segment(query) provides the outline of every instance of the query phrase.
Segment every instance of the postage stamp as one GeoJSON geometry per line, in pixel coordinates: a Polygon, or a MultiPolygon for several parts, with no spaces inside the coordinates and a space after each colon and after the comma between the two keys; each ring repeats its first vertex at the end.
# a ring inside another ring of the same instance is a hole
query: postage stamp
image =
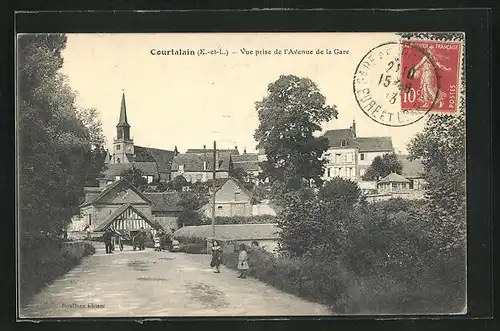
{"type": "Polygon", "coordinates": [[[353,82],[353,91],[359,107],[366,115],[379,124],[398,127],[412,124],[420,120],[430,112],[440,112],[450,114],[456,112],[460,77],[461,44],[457,42],[411,41],[404,40],[383,43],[371,49],[362,59],[355,70],[353,82]]]}

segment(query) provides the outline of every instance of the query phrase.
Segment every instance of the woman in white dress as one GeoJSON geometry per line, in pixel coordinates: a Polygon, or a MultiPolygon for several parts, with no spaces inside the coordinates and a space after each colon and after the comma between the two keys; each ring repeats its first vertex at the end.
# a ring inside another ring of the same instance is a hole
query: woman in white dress
{"type": "Polygon", "coordinates": [[[240,244],[240,252],[238,258],[238,264],[237,269],[241,272],[238,278],[246,278],[246,274],[249,268],[248,261],[248,254],[246,250],[246,248],[244,244],[240,244]]]}

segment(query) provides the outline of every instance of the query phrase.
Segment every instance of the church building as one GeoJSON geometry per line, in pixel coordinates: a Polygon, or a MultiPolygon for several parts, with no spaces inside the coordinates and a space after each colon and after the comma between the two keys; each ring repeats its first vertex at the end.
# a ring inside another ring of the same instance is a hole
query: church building
{"type": "Polygon", "coordinates": [[[131,127],[127,119],[127,111],[125,97],[123,92],[122,97],[118,124],[116,125],[117,133],[114,139],[112,150],[107,153],[105,161],[106,169],[104,172],[104,177],[108,183],[119,180],[122,172],[133,167],[140,169],[149,183],[167,181],[171,180],[171,169],[175,151],[144,147],[135,145],[131,135],[131,127]]]}

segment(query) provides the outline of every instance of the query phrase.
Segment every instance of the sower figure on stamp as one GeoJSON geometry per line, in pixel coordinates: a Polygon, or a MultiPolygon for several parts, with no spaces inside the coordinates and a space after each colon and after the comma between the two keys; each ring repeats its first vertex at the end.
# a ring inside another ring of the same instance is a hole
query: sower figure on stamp
{"type": "Polygon", "coordinates": [[[246,274],[249,268],[248,261],[248,254],[246,250],[246,248],[244,244],[240,244],[239,249],[240,247],[240,251],[238,259],[238,265],[237,267],[241,272],[238,278],[246,278],[246,274]]]}

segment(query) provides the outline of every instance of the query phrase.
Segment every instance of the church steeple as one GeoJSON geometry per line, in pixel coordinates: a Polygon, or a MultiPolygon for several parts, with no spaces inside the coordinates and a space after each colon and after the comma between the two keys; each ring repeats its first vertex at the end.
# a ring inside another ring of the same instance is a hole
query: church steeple
{"type": "Polygon", "coordinates": [[[122,97],[120,113],[119,121],[116,127],[117,127],[117,139],[131,140],[130,139],[130,126],[127,120],[126,106],[125,97],[124,91],[123,90],[122,97]]]}

